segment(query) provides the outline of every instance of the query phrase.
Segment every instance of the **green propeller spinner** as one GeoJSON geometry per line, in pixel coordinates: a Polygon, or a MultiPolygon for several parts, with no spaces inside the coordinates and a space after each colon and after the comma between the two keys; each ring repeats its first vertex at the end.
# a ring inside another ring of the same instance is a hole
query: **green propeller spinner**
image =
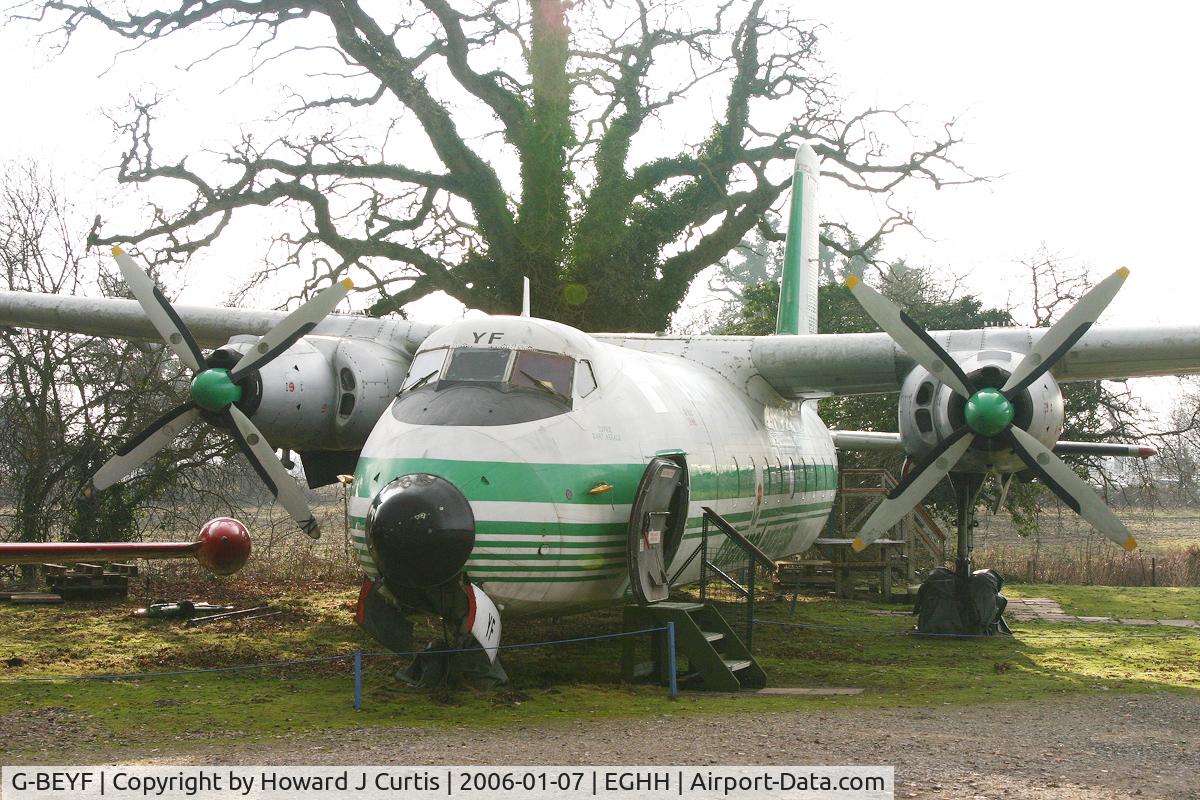
{"type": "Polygon", "coordinates": [[[205,410],[212,412],[218,412],[241,399],[243,390],[230,379],[230,370],[222,368],[211,368],[199,372],[194,378],[191,384],[191,396],[196,405],[205,410]]]}
{"type": "Polygon", "coordinates": [[[991,437],[999,434],[1005,430],[1013,420],[1015,411],[1012,403],[998,389],[989,387],[978,390],[969,398],[964,409],[965,421],[972,431],[980,435],[991,437]]]}

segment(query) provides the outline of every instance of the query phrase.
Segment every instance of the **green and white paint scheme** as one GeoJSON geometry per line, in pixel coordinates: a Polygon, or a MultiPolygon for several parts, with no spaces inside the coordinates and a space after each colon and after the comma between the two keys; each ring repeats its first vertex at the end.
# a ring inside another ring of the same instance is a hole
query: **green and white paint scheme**
{"type": "MultiPolygon", "coordinates": [[[[570,412],[535,421],[499,426],[435,426],[404,423],[385,413],[365,443],[354,478],[350,508],[352,536],[366,574],[377,575],[366,543],[366,514],[379,489],[404,474],[427,473],[445,478],[466,496],[475,518],[476,542],[465,571],[506,613],[545,612],[623,601],[628,591],[627,532],[634,493],[651,457],[671,454],[686,463],[690,481],[689,516],[677,564],[699,545],[701,505],[711,505],[769,554],[782,555],[806,549],[817,537],[832,504],[836,483],[836,458],[831,437],[812,405],[786,400],[764,387],[755,397],[744,389],[753,372],[748,357],[743,370],[714,368],[717,354],[695,342],[689,358],[637,350],[638,338],[605,342],[559,323],[520,317],[494,317],[456,323],[429,335],[417,353],[476,346],[484,340],[509,348],[567,355],[594,374],[596,383],[575,379],[570,412]]],[[[717,557],[731,563],[737,556],[726,547],[717,557]]],[[[696,578],[699,567],[696,561],[682,579],[696,578]]]]}
{"type": "Polygon", "coordinates": [[[818,327],[819,221],[816,215],[819,165],[815,151],[807,144],[797,149],[793,175],[788,228],[785,249],[785,268],[782,273],[776,333],[781,335],[798,334],[817,334],[818,327]]]}
{"type": "MultiPolygon", "coordinates": [[[[1130,546],[1128,534],[1055,453],[1145,455],[1146,447],[1062,442],[1062,382],[1200,373],[1200,325],[1105,327],[1093,325],[1128,273],[1122,269],[1101,283],[1054,327],[927,332],[858,279],[850,287],[884,333],[816,335],[817,159],[805,145],[798,154],[777,336],[744,337],[587,333],[527,315],[466,320],[443,326],[330,312],[351,287],[337,282],[291,313],[171,305],[127,253],[117,261],[136,301],[0,291],[0,325],[164,342],[196,377],[193,397],[123,445],[92,481],[98,491],[135,472],[184,429],[198,421],[214,422],[234,435],[264,481],[306,534],[320,533],[304,495],[274,451],[282,448],[299,454],[310,484],[321,486],[352,470],[352,532],[365,574],[377,575],[363,527],[388,501],[388,484],[404,476],[437,475],[424,497],[452,497],[457,523],[473,517],[463,541],[464,574],[490,598],[507,613],[538,614],[627,601],[631,507],[646,465],[661,455],[685,464],[690,487],[685,531],[673,561],[678,565],[697,546],[701,505],[711,505],[773,558],[808,548],[828,517],[837,481],[835,448],[904,448],[919,467],[873,515],[861,536],[877,535],[947,473],[1033,471],[1112,539],[1130,546]],[[470,395],[442,378],[455,353],[484,349],[512,356],[495,386],[551,411],[488,425],[486,403],[457,422],[438,408],[470,395]],[[898,432],[828,431],[813,402],[823,396],[899,392],[898,432]],[[518,369],[520,356],[573,369],[551,381],[518,369]]],[[[400,564],[433,564],[423,543],[434,526],[424,526],[400,564]]],[[[716,554],[717,562],[732,563],[732,546],[716,554]]],[[[436,501],[427,516],[449,512],[436,501]]],[[[695,578],[698,562],[680,580],[695,578]]]]}

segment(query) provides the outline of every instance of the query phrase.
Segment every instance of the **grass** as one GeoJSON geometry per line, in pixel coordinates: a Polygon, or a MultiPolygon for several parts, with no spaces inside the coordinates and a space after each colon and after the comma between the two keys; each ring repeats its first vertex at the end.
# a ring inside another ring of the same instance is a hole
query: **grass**
{"type": "Polygon", "coordinates": [[[1067,613],[1085,616],[1108,616],[1123,619],[1179,619],[1200,620],[1200,587],[1124,587],[1049,585],[1034,584],[1006,586],[1003,591],[1009,597],[1022,598],[1043,597],[1055,600],[1067,613]]]}
{"type": "MultiPolygon", "coordinates": [[[[671,703],[662,687],[620,683],[619,644],[613,641],[507,652],[503,659],[513,683],[505,692],[479,693],[464,688],[442,698],[397,685],[392,659],[367,662],[364,711],[352,711],[352,683],[349,663],[116,682],[3,683],[0,692],[0,729],[35,729],[41,714],[67,715],[72,724],[51,750],[100,751],[110,747],[186,749],[194,739],[208,744],[351,727],[459,727],[532,726],[562,720],[701,713],[758,713],[776,710],[973,703],[1107,692],[1200,691],[1200,635],[1109,626],[1032,624],[1019,628],[1017,638],[969,641],[920,639],[896,635],[912,627],[912,619],[870,613],[897,606],[801,597],[794,620],[815,627],[803,630],[762,624],[755,631],[755,648],[774,686],[860,686],[867,691],[856,697],[731,696],[688,693],[671,703]]],[[[131,619],[128,606],[90,605],[33,608],[0,604],[0,678],[171,670],[273,661],[372,649],[349,619],[353,591],[331,591],[275,598],[286,614],[264,621],[187,629],[179,623],[131,619]],[[22,665],[5,667],[5,660],[16,657],[22,665]]],[[[1075,613],[1183,618],[1194,611],[1200,590],[1039,586],[1012,586],[1011,596],[1051,596],[1075,613]]],[[[505,643],[532,642],[618,630],[618,609],[550,621],[508,620],[505,643]]],[[[0,740],[0,756],[17,756],[33,747],[19,736],[0,740]]],[[[787,603],[762,603],[758,612],[761,619],[788,620],[787,603]]]]}

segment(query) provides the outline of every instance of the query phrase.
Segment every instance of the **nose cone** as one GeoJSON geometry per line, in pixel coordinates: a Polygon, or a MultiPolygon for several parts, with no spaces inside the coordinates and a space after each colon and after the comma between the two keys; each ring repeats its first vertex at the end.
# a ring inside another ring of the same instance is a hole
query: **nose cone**
{"type": "Polygon", "coordinates": [[[366,516],[366,538],[373,560],[384,581],[399,587],[428,588],[444,583],[459,574],[473,549],[475,537],[474,517],[468,501],[452,483],[437,476],[426,474],[408,474],[394,479],[377,494],[366,516]]]}

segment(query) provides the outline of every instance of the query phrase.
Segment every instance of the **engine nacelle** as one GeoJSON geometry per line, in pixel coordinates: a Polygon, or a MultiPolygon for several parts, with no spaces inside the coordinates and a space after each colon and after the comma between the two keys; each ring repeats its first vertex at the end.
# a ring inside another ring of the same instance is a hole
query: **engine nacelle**
{"type": "MultiPolygon", "coordinates": [[[[358,451],[381,414],[400,389],[410,364],[407,354],[370,340],[307,336],[242,382],[243,398],[236,404],[246,413],[274,447],[302,452],[323,451],[358,451]]],[[[230,367],[259,341],[255,336],[237,336],[209,357],[210,366],[230,367]]]]}
{"type": "MultiPolygon", "coordinates": [[[[906,451],[918,460],[926,456],[953,431],[963,425],[965,400],[933,374],[918,366],[906,378],[901,389],[898,407],[899,429],[906,451]]],[[[1047,372],[1012,401],[1015,413],[1013,424],[1028,432],[1051,450],[1063,431],[1064,411],[1062,394],[1055,379],[1047,372]]],[[[1000,388],[1023,357],[1022,354],[999,350],[986,350],[967,356],[952,354],[977,389],[988,387],[1000,388]]],[[[1019,471],[1026,468],[1023,462],[1001,441],[978,436],[959,464],[959,470],[985,472],[993,468],[1003,471],[1019,471]]]]}

